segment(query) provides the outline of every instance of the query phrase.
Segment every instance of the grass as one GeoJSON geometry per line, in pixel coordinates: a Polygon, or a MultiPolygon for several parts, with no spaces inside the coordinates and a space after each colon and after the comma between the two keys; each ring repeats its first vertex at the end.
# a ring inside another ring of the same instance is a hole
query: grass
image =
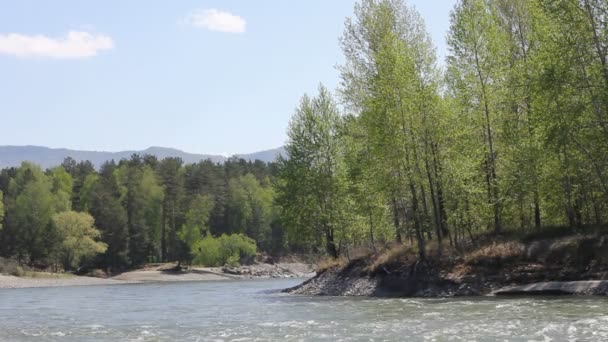
{"type": "Polygon", "coordinates": [[[63,273],[59,273],[40,271],[34,270],[19,264],[17,261],[0,257],[0,274],[9,275],[18,277],[37,278],[49,278],[53,279],[60,278],[68,278],[72,276],[71,274],[63,273]]]}
{"type": "Polygon", "coordinates": [[[69,278],[73,276],[71,274],[61,273],[42,272],[38,271],[24,271],[23,275],[19,276],[22,277],[34,278],[53,279],[69,278]]]}
{"type": "Polygon", "coordinates": [[[336,259],[328,257],[324,258],[323,258],[318,262],[317,267],[317,273],[321,273],[334,268],[343,267],[348,264],[348,260],[347,259],[343,257],[336,259]]]}
{"type": "Polygon", "coordinates": [[[411,261],[416,259],[417,253],[414,248],[406,245],[402,245],[396,244],[388,248],[374,257],[370,264],[367,268],[367,272],[371,273],[375,273],[384,270],[388,267],[392,267],[396,265],[406,264],[411,261]]]}
{"type": "Polygon", "coordinates": [[[464,255],[464,260],[467,265],[476,265],[495,264],[519,259],[525,257],[525,253],[526,249],[525,245],[517,241],[507,241],[503,242],[493,242],[493,243],[474,250],[464,255]]]}

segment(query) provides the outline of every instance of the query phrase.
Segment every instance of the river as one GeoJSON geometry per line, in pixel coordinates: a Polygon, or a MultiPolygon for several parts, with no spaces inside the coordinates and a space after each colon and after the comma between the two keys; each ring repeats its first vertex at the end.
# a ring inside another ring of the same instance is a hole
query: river
{"type": "Polygon", "coordinates": [[[301,297],[281,294],[276,290],[297,284],[298,280],[256,280],[252,281],[235,281],[147,284],[19,289],[0,289],[0,341],[291,341],[568,341],[608,341],[608,298],[478,298],[456,299],[382,299],[301,297]]]}

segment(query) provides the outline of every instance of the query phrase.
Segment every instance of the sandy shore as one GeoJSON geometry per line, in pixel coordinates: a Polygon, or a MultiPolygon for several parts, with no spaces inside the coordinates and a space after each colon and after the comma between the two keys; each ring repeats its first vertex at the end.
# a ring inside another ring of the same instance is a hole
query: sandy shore
{"type": "Polygon", "coordinates": [[[214,281],[226,280],[282,278],[294,277],[303,278],[312,276],[312,269],[310,265],[294,263],[272,265],[262,264],[227,269],[221,268],[192,268],[186,271],[178,272],[163,270],[163,266],[125,272],[110,278],[100,278],[84,276],[64,275],[42,275],[34,277],[19,277],[7,275],[0,275],[0,288],[22,288],[45,287],[78,286],[105,285],[114,285],[140,283],[171,282],[214,281]]]}
{"type": "Polygon", "coordinates": [[[131,282],[126,281],[111,279],[106,279],[90,277],[80,276],[44,277],[20,277],[5,275],[0,275],[0,288],[22,288],[45,287],[74,286],[101,285],[107,285],[126,284],[131,282]]]}

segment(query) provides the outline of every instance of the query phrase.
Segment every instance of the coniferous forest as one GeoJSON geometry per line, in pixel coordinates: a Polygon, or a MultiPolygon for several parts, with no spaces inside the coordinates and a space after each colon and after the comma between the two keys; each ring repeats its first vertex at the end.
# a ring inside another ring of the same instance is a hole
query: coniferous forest
{"type": "Polygon", "coordinates": [[[608,5],[605,0],[459,0],[452,12],[448,38],[449,52],[446,61],[440,61],[420,14],[403,0],[361,0],[345,23],[344,34],[338,39],[346,61],[337,68],[341,82],[335,93],[320,85],[317,95],[303,96],[290,121],[285,156],[270,164],[232,160],[220,165],[208,161],[185,166],[180,160],[133,155],[132,159],[106,163],[96,170],[91,163],[66,160],[62,166],[46,170],[27,164],[0,172],[1,255],[34,265],[56,265],[67,269],[87,265],[117,269],[132,267],[150,262],[183,261],[212,265],[235,263],[260,251],[271,254],[324,253],[332,257],[347,255],[357,248],[378,248],[394,243],[413,244],[423,260],[431,240],[440,251],[447,245],[455,246],[482,233],[536,232],[555,227],[572,232],[604,228],[608,219],[608,5]]]}
{"type": "Polygon", "coordinates": [[[61,166],[44,171],[35,165],[24,163],[21,167],[5,169],[0,172],[0,188],[4,198],[4,218],[0,237],[1,255],[34,265],[62,267],[67,270],[83,266],[117,270],[130,268],[152,262],[175,261],[194,261],[211,266],[239,262],[241,256],[256,255],[256,244],[259,250],[274,254],[285,253],[287,246],[273,202],[274,193],[271,185],[275,167],[262,162],[249,162],[233,159],[221,165],[207,161],[186,165],[178,158],[168,158],[160,161],[155,157],[134,155],[128,160],[106,162],[97,171],[90,162],[77,162],[68,157],[61,166]]]}

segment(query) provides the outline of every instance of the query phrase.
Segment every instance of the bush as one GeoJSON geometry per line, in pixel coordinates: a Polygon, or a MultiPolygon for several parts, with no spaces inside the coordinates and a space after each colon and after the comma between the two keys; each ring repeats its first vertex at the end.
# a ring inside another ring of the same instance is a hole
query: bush
{"type": "Polygon", "coordinates": [[[101,269],[93,269],[87,273],[87,276],[91,277],[100,278],[107,278],[108,276],[105,271],[104,271],[101,269]]]}
{"type": "Polygon", "coordinates": [[[192,253],[194,257],[193,263],[198,265],[211,266],[222,266],[227,264],[233,266],[237,266],[241,263],[247,260],[253,260],[256,254],[257,249],[255,241],[241,234],[225,235],[225,234],[217,238],[209,235],[195,243],[192,249],[192,253]]]}
{"type": "Polygon", "coordinates": [[[220,250],[221,246],[219,240],[210,235],[209,235],[193,244],[192,253],[194,256],[193,263],[198,265],[211,266],[219,266],[221,258],[220,257],[220,250]]]}
{"type": "Polygon", "coordinates": [[[16,276],[20,277],[25,275],[25,270],[16,262],[12,260],[3,258],[0,258],[0,274],[4,274],[16,276]]]}
{"type": "Polygon", "coordinates": [[[24,269],[20,266],[16,266],[12,271],[10,274],[17,277],[22,277],[26,275],[26,273],[24,269]]]}

